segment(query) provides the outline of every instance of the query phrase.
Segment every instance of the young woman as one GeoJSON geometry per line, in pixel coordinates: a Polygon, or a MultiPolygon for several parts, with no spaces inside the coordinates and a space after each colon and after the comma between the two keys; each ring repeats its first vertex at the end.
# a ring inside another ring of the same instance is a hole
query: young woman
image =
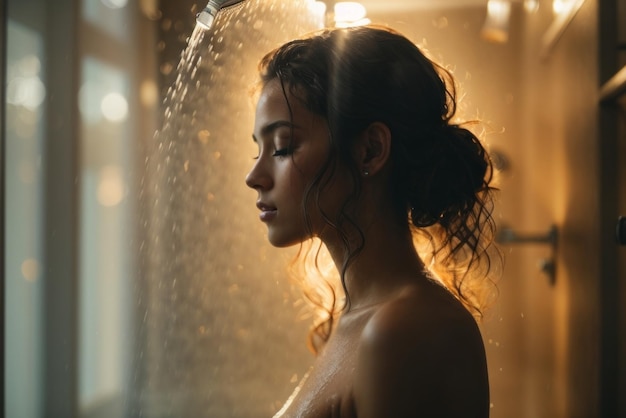
{"type": "Polygon", "coordinates": [[[493,291],[491,244],[493,238],[491,164],[487,153],[474,134],[452,122],[456,107],[454,86],[448,73],[425,57],[412,42],[390,29],[375,27],[327,30],[306,39],[294,40],[269,53],[260,64],[261,88],[257,106],[253,138],[260,151],[245,183],[257,191],[260,220],[267,224],[269,243],[280,248],[319,238],[330,254],[341,279],[342,295],[323,307],[328,316],[311,331],[317,357],[313,367],[277,416],[290,417],[487,417],[489,413],[489,391],[484,346],[474,317],[480,317],[487,297],[493,291]]]}

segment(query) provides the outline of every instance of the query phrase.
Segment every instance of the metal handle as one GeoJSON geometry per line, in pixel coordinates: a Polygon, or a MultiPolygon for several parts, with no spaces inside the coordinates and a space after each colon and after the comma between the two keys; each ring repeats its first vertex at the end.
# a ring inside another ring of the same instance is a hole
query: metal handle
{"type": "Polygon", "coordinates": [[[552,225],[546,233],[524,234],[518,232],[508,227],[500,227],[496,237],[496,241],[502,244],[547,244],[551,246],[552,250],[552,255],[548,258],[540,260],[539,264],[541,271],[545,273],[548,277],[550,284],[554,284],[556,279],[556,264],[555,260],[558,232],[556,225],[552,225]]]}
{"type": "Polygon", "coordinates": [[[509,243],[515,244],[520,243],[542,243],[556,245],[557,235],[557,226],[552,225],[547,233],[537,234],[522,234],[517,232],[511,228],[505,227],[501,228],[497,235],[496,240],[499,242],[504,244],[509,243]]]}
{"type": "Polygon", "coordinates": [[[618,244],[621,245],[626,245],[626,216],[620,216],[617,223],[616,230],[616,239],[618,244]]]}

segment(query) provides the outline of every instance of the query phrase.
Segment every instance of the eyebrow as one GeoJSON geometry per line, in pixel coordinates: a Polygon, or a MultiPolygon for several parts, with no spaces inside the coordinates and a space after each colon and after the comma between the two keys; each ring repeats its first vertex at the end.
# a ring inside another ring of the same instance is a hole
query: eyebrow
{"type": "MultiPolygon", "coordinates": [[[[291,129],[297,128],[297,126],[289,121],[285,120],[279,120],[264,126],[261,130],[261,137],[267,136],[268,134],[281,127],[287,127],[291,129]]],[[[252,133],[252,138],[254,142],[258,142],[258,138],[252,133]]]]}

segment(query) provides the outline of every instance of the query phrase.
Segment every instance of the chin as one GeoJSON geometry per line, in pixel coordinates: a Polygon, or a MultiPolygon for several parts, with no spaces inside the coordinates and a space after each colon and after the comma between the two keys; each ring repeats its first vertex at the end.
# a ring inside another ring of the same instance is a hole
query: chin
{"type": "Polygon", "coordinates": [[[277,233],[270,230],[268,233],[268,240],[271,245],[277,248],[285,248],[300,244],[308,239],[305,234],[293,235],[289,235],[277,233]]]}
{"type": "Polygon", "coordinates": [[[269,238],[269,241],[271,245],[277,248],[287,248],[301,243],[304,240],[285,240],[269,238]]]}

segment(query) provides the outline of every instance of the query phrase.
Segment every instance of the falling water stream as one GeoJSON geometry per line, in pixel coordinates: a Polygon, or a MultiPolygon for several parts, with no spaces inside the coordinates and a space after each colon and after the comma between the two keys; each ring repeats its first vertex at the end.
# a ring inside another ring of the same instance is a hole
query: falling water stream
{"type": "Polygon", "coordinates": [[[245,186],[244,179],[256,150],[251,138],[253,122],[253,102],[250,91],[256,80],[257,63],[264,53],[284,42],[319,27],[319,20],[310,10],[311,1],[248,0],[239,7],[222,10],[210,30],[194,29],[176,69],[175,79],[163,102],[163,123],[150,142],[141,193],[143,236],[141,247],[141,277],[136,288],[138,328],[130,415],[150,417],[269,417],[280,407],[311,360],[303,344],[308,323],[296,321],[297,302],[285,277],[286,256],[269,247],[255,208],[255,194],[245,186]]]}

